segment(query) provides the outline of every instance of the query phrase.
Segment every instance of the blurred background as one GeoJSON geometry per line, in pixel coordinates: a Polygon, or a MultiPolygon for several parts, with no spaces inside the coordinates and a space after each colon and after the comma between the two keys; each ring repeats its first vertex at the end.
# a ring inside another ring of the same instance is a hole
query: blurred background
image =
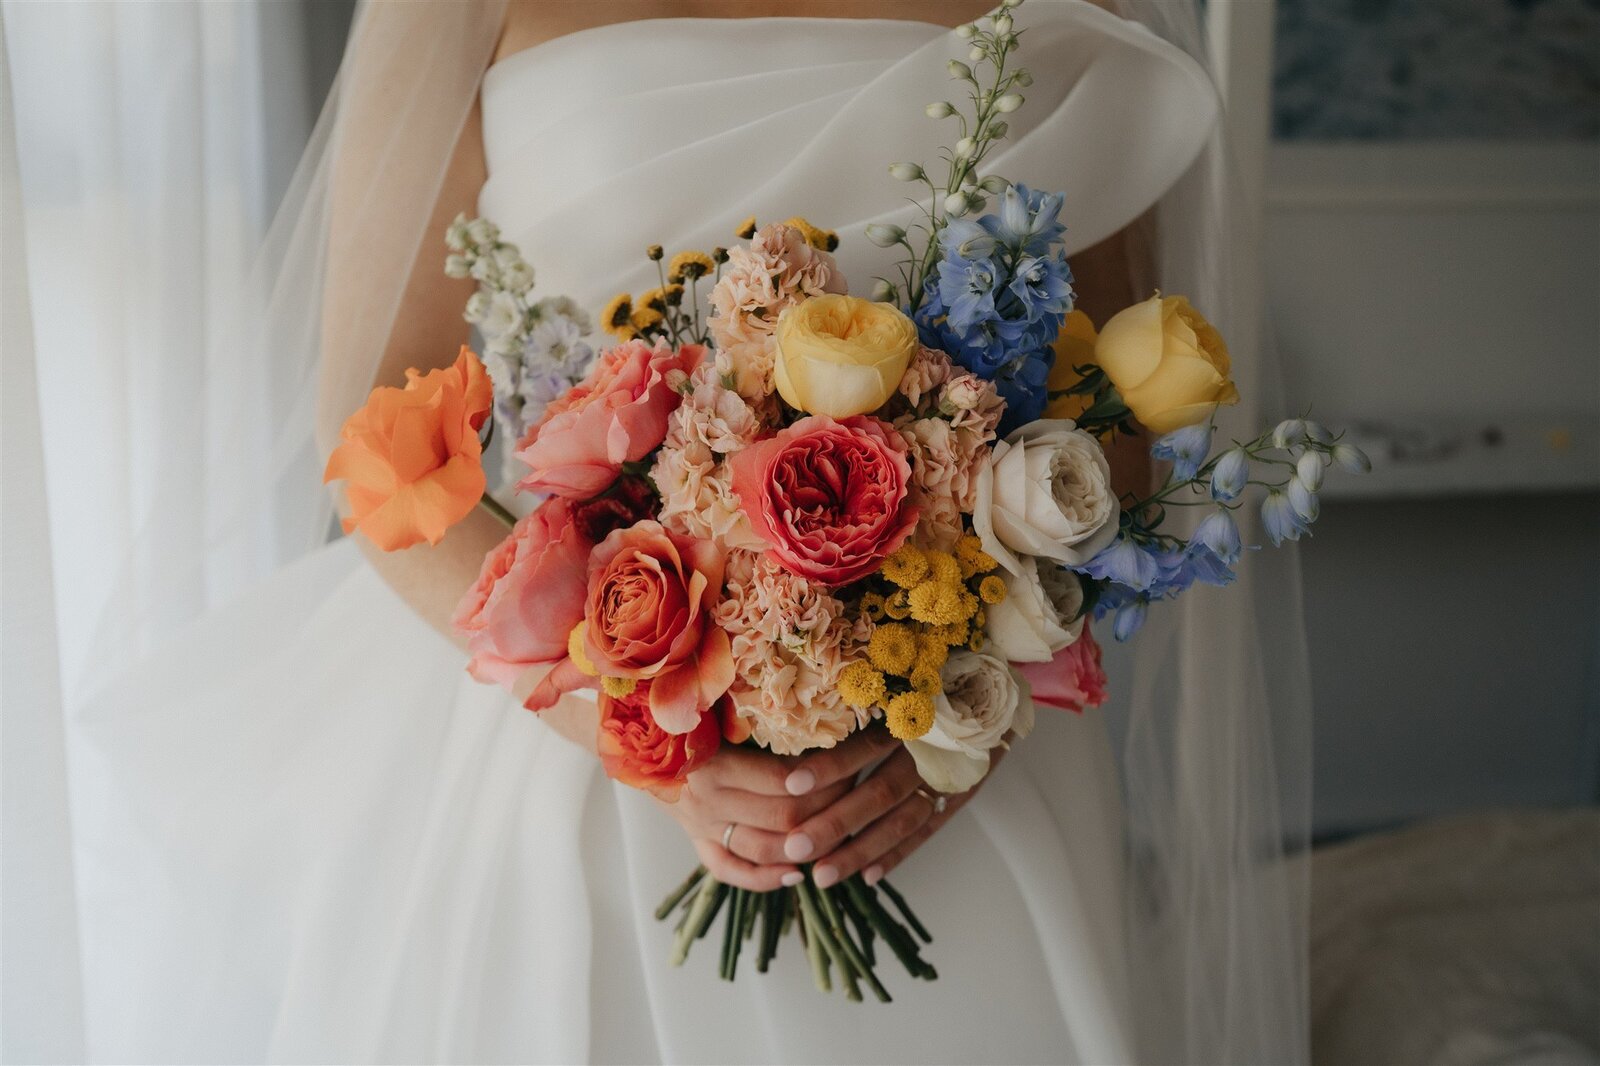
{"type": "MultiPolygon", "coordinates": [[[[1315,538],[1300,548],[1314,688],[1314,835],[1319,844],[1313,946],[1318,1059],[1334,1061],[1600,1062],[1600,832],[1600,466],[1600,0],[1212,0],[1208,14],[1226,102],[1239,127],[1239,167],[1261,215],[1267,302],[1285,366],[1287,403],[1316,396],[1318,420],[1347,427],[1375,462],[1370,477],[1329,479],[1315,538]],[[1446,986],[1460,999],[1431,1044],[1418,1014],[1446,986]],[[1456,908],[1477,916],[1465,926],[1416,919],[1456,908]],[[1529,948],[1521,956],[1483,931],[1496,924],[1529,948]],[[1504,1021],[1450,1042],[1486,1013],[1504,1021]]],[[[81,303],[83,260],[59,250],[91,247],[105,220],[194,272],[193,287],[243,266],[285,190],[339,63],[354,0],[159,4],[166,24],[105,14],[106,5],[3,2],[22,155],[41,409],[67,410],[80,389],[119,388],[47,353],[92,351],[131,323],[81,303]],[[119,127],[115,100],[131,88],[172,94],[171,129],[119,127]],[[39,66],[72,55],[89,77],[64,84],[39,66]],[[21,35],[50,46],[17,49],[21,35]]],[[[58,463],[63,491],[50,494],[51,517],[78,581],[93,581],[103,500],[70,490],[82,469],[58,463]]],[[[62,677],[81,676],[94,603],[61,595],[62,677]]],[[[169,354],[206,345],[167,322],[140,322],[148,344],[169,354]]],[[[45,448],[96,454],[84,425],[45,424],[45,448]]]]}

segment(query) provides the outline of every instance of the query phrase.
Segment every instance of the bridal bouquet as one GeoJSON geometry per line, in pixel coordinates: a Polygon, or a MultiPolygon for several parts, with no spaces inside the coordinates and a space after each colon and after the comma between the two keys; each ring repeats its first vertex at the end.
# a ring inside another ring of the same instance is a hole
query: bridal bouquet
{"type": "MultiPolygon", "coordinates": [[[[784,757],[833,746],[859,730],[886,730],[909,751],[926,785],[940,794],[966,792],[986,775],[994,750],[1029,734],[1039,705],[1078,712],[1103,701],[1106,681],[1091,623],[1105,618],[1119,641],[1137,631],[1149,606],[1200,584],[1228,585],[1244,549],[1233,515],[1248,484],[1266,488],[1260,515],[1273,542],[1298,538],[1317,517],[1317,490],[1330,464],[1364,469],[1365,457],[1314,422],[1298,418],[1215,452],[1213,413],[1237,399],[1224,340],[1182,296],[1157,294],[1095,327],[1074,303],[1059,214],[1066,200],[981,170],[1030,80],[1008,62],[1019,41],[1008,2],[982,24],[962,28],[976,65],[950,63],[971,110],[936,102],[928,114],[961,119],[942,181],[915,163],[895,163],[890,174],[927,192],[918,226],[871,225],[868,240],[904,253],[893,278],[877,278],[868,298],[850,293],[833,234],[803,219],[736,225],[737,244],[709,251],[648,248],[660,285],[613,299],[597,316],[612,343],[596,352],[586,314],[564,298],[533,299],[534,271],[487,219],[452,225],[447,272],[480,282],[466,314],[484,336],[487,367],[465,348],[452,366],[382,389],[349,421],[326,474],[349,482],[347,523],[387,550],[438,539],[486,496],[482,439],[497,422],[511,440],[517,490],[538,502],[490,555],[455,616],[477,679],[504,685],[535,712],[580,688],[598,693],[598,751],[610,776],[668,799],[724,744],[753,745],[784,757]],[[1105,444],[1142,427],[1171,471],[1159,489],[1119,493],[1112,485],[1105,444]],[[1182,505],[1208,511],[1189,533],[1168,517],[1182,505]]],[[[836,973],[850,998],[890,996],[874,970],[880,942],[916,977],[936,976],[921,954],[930,934],[887,881],[803,882],[765,895],[728,887],[700,868],[666,899],[657,916],[677,915],[675,962],[722,917],[721,973],[731,979],[747,939],[763,972],[788,929],[798,929],[820,988],[836,973]]]]}

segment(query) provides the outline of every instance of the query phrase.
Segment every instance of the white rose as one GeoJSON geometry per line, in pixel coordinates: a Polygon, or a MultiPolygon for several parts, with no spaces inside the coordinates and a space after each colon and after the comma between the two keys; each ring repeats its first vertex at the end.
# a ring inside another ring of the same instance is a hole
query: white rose
{"type": "Polygon", "coordinates": [[[1084,594],[1082,584],[1075,574],[1052,561],[1023,555],[1020,560],[1022,573],[1005,575],[1007,594],[1003,601],[987,609],[987,632],[991,646],[1009,662],[1048,662],[1058,652],[1077,641],[1082,633],[1084,594]]]}
{"type": "Polygon", "coordinates": [[[505,337],[515,332],[522,323],[523,313],[520,303],[512,293],[502,291],[494,294],[478,323],[486,338],[496,338],[505,337]]]}
{"type": "Polygon", "coordinates": [[[932,729],[920,739],[905,743],[924,781],[939,792],[956,793],[970,790],[986,775],[991,761],[990,751],[1004,741],[1008,732],[1025,737],[1034,726],[1034,706],[1027,682],[1006,663],[990,655],[962,650],[952,653],[941,674],[944,690],[936,699],[932,729]]]}
{"type": "Polygon", "coordinates": [[[1013,552],[1054,559],[1068,566],[1080,566],[1112,542],[1118,530],[1120,506],[1110,485],[1109,463],[1097,441],[1069,420],[1041,420],[1018,429],[995,446],[989,462],[978,469],[973,526],[985,549],[1015,575],[1023,569],[1013,552]]]}

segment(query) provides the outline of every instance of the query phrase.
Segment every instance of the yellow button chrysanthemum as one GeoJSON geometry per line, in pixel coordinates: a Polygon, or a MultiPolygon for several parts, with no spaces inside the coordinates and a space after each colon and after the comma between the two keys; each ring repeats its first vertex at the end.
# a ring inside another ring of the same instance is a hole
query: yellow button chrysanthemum
{"type": "Polygon", "coordinates": [[[638,683],[636,679],[615,677],[602,677],[601,689],[605,694],[614,698],[619,698],[631,695],[636,689],[638,683]]]}
{"type": "Polygon", "coordinates": [[[981,540],[975,535],[965,534],[958,541],[955,547],[955,557],[960,565],[962,577],[966,579],[979,574],[987,573],[997,568],[998,564],[996,559],[983,550],[981,540]]]}
{"type": "Polygon", "coordinates": [[[886,599],[884,606],[884,612],[889,618],[899,621],[909,618],[911,611],[908,594],[905,589],[900,589],[886,599]]]}
{"type": "Polygon", "coordinates": [[[934,696],[942,690],[942,679],[939,671],[918,665],[912,670],[909,679],[914,691],[934,696]]]}
{"type": "Polygon", "coordinates": [[[960,566],[955,557],[944,551],[926,551],[926,556],[930,575],[933,580],[943,583],[959,583],[963,578],[960,566]]]}
{"type": "Polygon", "coordinates": [[[939,631],[944,627],[932,627],[917,633],[917,655],[913,665],[913,669],[925,667],[937,670],[942,669],[948,658],[949,646],[939,631]]]}
{"type": "Polygon", "coordinates": [[[929,572],[929,565],[926,555],[913,544],[905,543],[885,559],[880,572],[885,579],[902,588],[909,589],[922,582],[929,572]]]}
{"type": "Polygon", "coordinates": [[[909,598],[912,619],[930,625],[943,625],[970,619],[978,605],[977,598],[962,585],[935,581],[930,579],[910,591],[909,598]]]}
{"type": "Polygon", "coordinates": [[[933,699],[927,692],[912,691],[896,695],[888,704],[885,710],[886,722],[891,734],[901,741],[917,740],[926,735],[932,727],[934,715],[933,699]]]}
{"type": "Polygon", "coordinates": [[[581,621],[575,625],[569,633],[567,648],[570,659],[581,672],[588,676],[599,676],[599,670],[587,655],[585,646],[587,621],[581,621]]]}
{"type": "Polygon", "coordinates": [[[711,256],[701,251],[687,250],[675,254],[669,263],[668,279],[673,282],[697,279],[711,274],[715,268],[715,263],[711,256]]]}
{"type": "Polygon", "coordinates": [[[602,329],[624,340],[632,339],[635,333],[631,323],[633,309],[632,296],[627,293],[619,293],[610,300],[600,314],[600,320],[602,329]]]}
{"type": "Polygon", "coordinates": [[[917,644],[913,631],[905,625],[892,623],[877,626],[868,642],[868,656],[874,666],[888,674],[904,676],[910,668],[916,656],[917,644]]]}
{"type": "Polygon", "coordinates": [[[634,310],[630,318],[630,324],[636,331],[643,332],[664,322],[664,315],[661,310],[651,306],[642,306],[634,310]]]}
{"type": "Polygon", "coordinates": [[[979,598],[985,603],[991,605],[1001,604],[1005,599],[1007,594],[1007,589],[1003,580],[998,576],[992,574],[983,577],[979,583],[978,590],[979,598]]]}
{"type": "Polygon", "coordinates": [[[757,221],[756,217],[752,215],[745,218],[737,227],[735,231],[736,237],[743,240],[748,240],[752,238],[757,230],[757,221]]]}
{"type": "Polygon", "coordinates": [[[866,660],[855,660],[847,665],[841,673],[838,684],[839,693],[848,705],[858,708],[868,708],[878,703],[886,693],[886,675],[866,660]]]}

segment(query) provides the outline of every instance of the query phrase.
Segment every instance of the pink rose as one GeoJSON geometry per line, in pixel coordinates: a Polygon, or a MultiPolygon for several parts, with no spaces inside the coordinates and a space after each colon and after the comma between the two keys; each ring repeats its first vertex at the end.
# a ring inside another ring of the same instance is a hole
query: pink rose
{"type": "Polygon", "coordinates": [[[769,438],[756,442],[731,458],[734,489],[750,513],[752,528],[768,545],[770,555],[791,572],[828,585],[847,584],[875,571],[883,558],[899,548],[915,527],[919,512],[909,499],[911,473],[906,444],[893,427],[871,416],[859,415],[836,421],[826,416],[808,416],[769,438]]]}
{"type": "Polygon", "coordinates": [[[669,417],[681,401],[671,382],[682,379],[672,372],[690,373],[706,355],[701,345],[684,345],[676,351],[660,340],[654,347],[636,339],[604,352],[584,380],[552,403],[519,443],[516,455],[532,469],[519,484],[518,489],[583,499],[599,494],[615,480],[625,462],[640,462],[665,439],[669,417]]]}
{"type": "Polygon", "coordinates": [[[1047,662],[1012,663],[1013,667],[1029,682],[1034,702],[1080,713],[1086,707],[1098,707],[1105,700],[1107,679],[1101,665],[1101,651],[1086,621],[1079,639],[1058,652],[1047,662]]]}
{"type": "Polygon", "coordinates": [[[469,670],[475,678],[512,688],[526,672],[536,667],[551,668],[566,657],[569,631],[582,619],[587,588],[586,569],[593,542],[584,536],[569,501],[555,496],[517,524],[509,536],[486,557],[479,578],[460,603],[451,622],[468,641],[469,670]]]}

